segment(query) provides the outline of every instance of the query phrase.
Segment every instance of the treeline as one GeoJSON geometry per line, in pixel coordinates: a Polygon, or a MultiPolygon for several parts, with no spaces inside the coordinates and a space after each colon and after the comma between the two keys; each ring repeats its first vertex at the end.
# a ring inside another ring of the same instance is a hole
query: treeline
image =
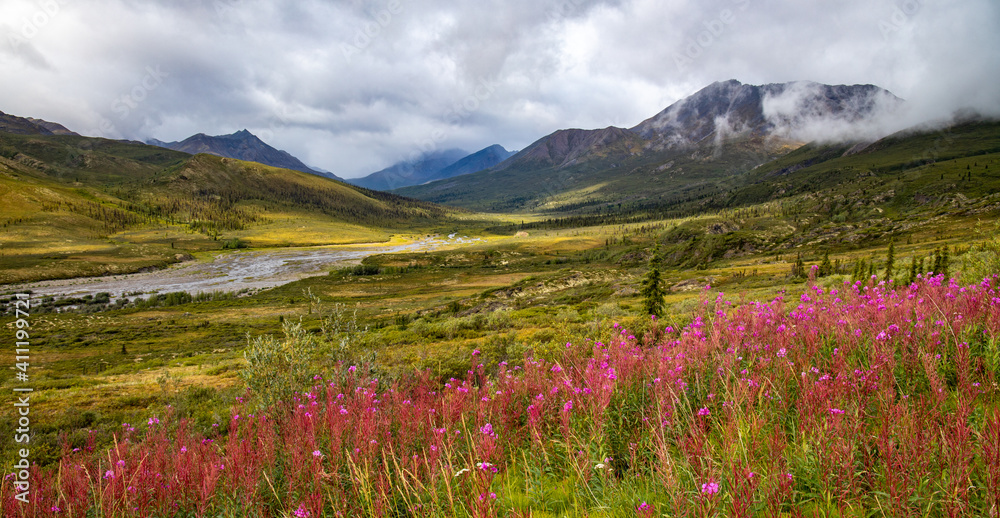
{"type": "Polygon", "coordinates": [[[352,267],[345,267],[334,271],[341,276],[354,276],[358,277],[380,275],[391,275],[404,274],[410,271],[422,268],[419,264],[404,266],[382,266],[367,264],[359,264],[352,267]]]}
{"type": "MultiPolygon", "coordinates": [[[[852,282],[864,282],[874,277],[899,283],[911,284],[917,280],[918,276],[926,274],[943,274],[947,279],[951,274],[951,265],[952,249],[947,245],[936,248],[928,255],[915,254],[910,256],[908,264],[897,262],[894,242],[890,242],[884,258],[880,260],[874,253],[868,258],[858,257],[850,268],[839,259],[831,261],[829,252],[824,252],[822,260],[818,265],[806,263],[801,253],[797,253],[789,273],[792,278],[823,277],[836,274],[845,275],[849,274],[852,282]]],[[[969,250],[955,249],[954,255],[961,255],[969,250]]]]}
{"type": "Polygon", "coordinates": [[[790,201],[775,201],[752,207],[723,207],[711,210],[701,209],[683,209],[666,202],[643,202],[607,204],[597,208],[597,212],[593,214],[575,215],[551,218],[539,221],[515,223],[490,227],[485,230],[499,234],[511,234],[523,230],[545,230],[575,228],[590,226],[608,226],[633,224],[662,219],[678,219],[696,216],[715,215],[729,219],[741,219],[765,217],[785,217],[801,213],[805,208],[798,204],[790,201]]]}
{"type": "Polygon", "coordinates": [[[250,292],[249,288],[234,292],[200,292],[193,295],[187,292],[173,292],[150,295],[148,298],[137,298],[130,303],[127,307],[134,307],[138,309],[147,309],[161,307],[167,307],[181,305],[196,302],[203,302],[226,301],[235,299],[250,292]]]}
{"type": "Polygon", "coordinates": [[[108,234],[112,234],[126,229],[133,226],[149,221],[151,217],[147,215],[145,217],[132,211],[118,207],[110,206],[95,202],[88,202],[83,205],[79,205],[71,203],[67,203],[67,208],[71,211],[88,217],[101,223],[103,231],[108,234]]]}

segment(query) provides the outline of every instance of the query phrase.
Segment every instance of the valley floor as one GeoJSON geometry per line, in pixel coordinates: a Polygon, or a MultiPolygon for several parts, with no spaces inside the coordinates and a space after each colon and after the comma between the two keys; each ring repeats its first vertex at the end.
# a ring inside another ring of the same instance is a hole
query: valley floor
{"type": "MultiPolygon", "coordinates": [[[[66,486],[51,507],[103,509],[105,515],[130,515],[127,505],[170,516],[159,502],[179,502],[181,514],[294,516],[385,515],[395,512],[432,516],[659,515],[734,515],[743,511],[862,516],[877,508],[937,513],[989,509],[995,399],[997,300],[994,284],[949,288],[947,281],[922,279],[907,288],[919,258],[926,272],[947,245],[953,273],[962,271],[964,286],[990,265],[990,234],[976,231],[974,220],[952,217],[912,230],[894,243],[896,291],[869,280],[885,276],[887,243],[741,250],[725,239],[692,245],[688,238],[669,241],[685,225],[716,226],[716,216],[638,224],[524,231],[442,249],[374,255],[359,264],[255,293],[163,295],[123,307],[97,297],[66,301],[40,295],[32,312],[32,459],[43,468],[33,479],[52,482],[57,463],[79,463],[91,474],[112,472],[113,477],[81,478],[74,497],[66,486]],[[670,250],[732,257],[663,267],[665,311],[655,322],[641,316],[640,286],[654,238],[670,250]],[[258,408],[306,387],[316,374],[326,385],[295,397],[322,405],[314,436],[291,433],[307,426],[301,407],[258,408]],[[211,497],[188,492],[163,493],[139,481],[156,474],[216,485],[211,497]],[[366,404],[377,409],[365,438],[384,436],[390,442],[346,448],[362,424],[332,421],[342,410],[364,412],[366,404]],[[888,450],[921,438],[926,446],[920,465],[897,481],[888,450]],[[199,469],[179,474],[179,450],[149,450],[165,437],[199,455],[199,469]],[[238,457],[233,441],[245,433],[264,457],[238,457]],[[864,439],[827,454],[820,446],[850,432],[864,439]],[[394,394],[403,394],[442,417],[426,421],[394,394]],[[244,468],[247,479],[211,472],[212,463],[244,468]],[[144,491],[141,498],[114,484],[126,474],[144,491]],[[347,480],[366,491],[342,502],[347,480]],[[826,254],[832,270],[809,282],[826,254]],[[234,416],[271,414],[273,425],[234,416]],[[855,370],[884,381],[875,386],[856,378],[855,370]],[[158,467],[134,464],[149,454],[158,467]],[[306,480],[288,475],[318,469],[306,480]],[[355,394],[341,408],[337,394],[355,394]],[[916,437],[921,427],[943,432],[916,437]],[[965,436],[963,444],[938,440],[965,436]],[[92,453],[67,455],[66,447],[92,453]],[[670,376],[666,393],[656,387],[670,376]]],[[[12,437],[17,424],[10,409],[3,411],[0,426],[12,437]]],[[[8,513],[20,513],[9,486],[3,487],[8,513]]],[[[8,443],[4,461],[16,458],[8,443]]]]}

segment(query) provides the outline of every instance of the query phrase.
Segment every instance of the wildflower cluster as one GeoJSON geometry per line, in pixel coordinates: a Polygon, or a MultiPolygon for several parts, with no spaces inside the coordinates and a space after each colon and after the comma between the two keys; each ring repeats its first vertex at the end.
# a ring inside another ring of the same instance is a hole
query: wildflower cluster
{"type": "Polygon", "coordinates": [[[144,434],[125,424],[114,449],[103,452],[65,450],[56,476],[35,477],[42,483],[32,508],[17,506],[5,481],[4,516],[161,516],[218,514],[226,510],[245,516],[275,516],[277,506],[294,516],[382,516],[400,512],[424,516],[493,516],[505,508],[524,515],[544,502],[531,496],[565,485],[579,506],[605,509],[610,504],[642,516],[665,514],[782,515],[805,506],[844,516],[865,508],[891,509],[893,514],[986,515],[1000,506],[1000,413],[995,405],[1000,297],[995,278],[962,287],[939,276],[896,289],[880,284],[846,284],[835,289],[814,287],[790,304],[783,298],[735,306],[720,295],[713,307],[707,303],[683,329],[665,328],[639,339],[617,324],[594,341],[578,340],[552,362],[528,356],[515,365],[474,366],[461,379],[435,380],[428,371],[387,384],[346,366],[331,376],[313,378],[314,385],[264,416],[248,403],[236,404],[226,432],[204,438],[172,415],[149,419],[144,434]]]}

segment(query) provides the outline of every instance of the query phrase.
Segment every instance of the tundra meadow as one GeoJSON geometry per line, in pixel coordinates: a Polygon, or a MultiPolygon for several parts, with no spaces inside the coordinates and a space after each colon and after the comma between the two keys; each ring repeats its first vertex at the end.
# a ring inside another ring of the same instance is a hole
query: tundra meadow
{"type": "Polygon", "coordinates": [[[800,296],[762,301],[735,300],[706,286],[686,325],[674,327],[651,318],[630,331],[615,322],[556,350],[510,358],[503,350],[473,350],[465,376],[440,380],[425,370],[391,380],[379,379],[372,365],[344,360],[311,375],[306,388],[293,386],[308,365],[302,355],[322,344],[297,323],[286,320],[284,336],[253,339],[247,348],[249,391],[209,433],[196,432],[189,421],[167,411],[144,422],[123,423],[110,448],[65,443],[58,465],[32,469],[36,483],[30,507],[15,501],[9,475],[1,494],[5,517],[110,516],[219,517],[426,516],[995,516],[1000,508],[1000,412],[996,400],[1000,355],[996,336],[1000,323],[1000,277],[964,285],[943,275],[924,274],[908,285],[871,279],[826,286],[812,281],[800,296]],[[263,365],[285,369],[279,372],[252,372],[263,365]]]}

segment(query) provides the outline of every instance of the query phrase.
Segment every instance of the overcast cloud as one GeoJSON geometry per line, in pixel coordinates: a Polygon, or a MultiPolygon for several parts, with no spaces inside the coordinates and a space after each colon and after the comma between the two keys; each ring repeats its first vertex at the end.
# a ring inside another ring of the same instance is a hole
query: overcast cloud
{"type": "Polygon", "coordinates": [[[1000,116],[1000,4],[994,0],[823,0],[808,2],[792,0],[342,0],[4,0],[0,6],[0,111],[59,122],[80,133],[114,138],[180,140],[195,133],[226,134],[245,128],[308,163],[346,177],[361,176],[426,150],[456,147],[474,151],[494,143],[516,150],[559,128],[630,127],[712,82],[731,78],[753,84],[806,80],[832,84],[876,84],[907,100],[913,121],[944,116],[963,106],[1000,116]]]}

